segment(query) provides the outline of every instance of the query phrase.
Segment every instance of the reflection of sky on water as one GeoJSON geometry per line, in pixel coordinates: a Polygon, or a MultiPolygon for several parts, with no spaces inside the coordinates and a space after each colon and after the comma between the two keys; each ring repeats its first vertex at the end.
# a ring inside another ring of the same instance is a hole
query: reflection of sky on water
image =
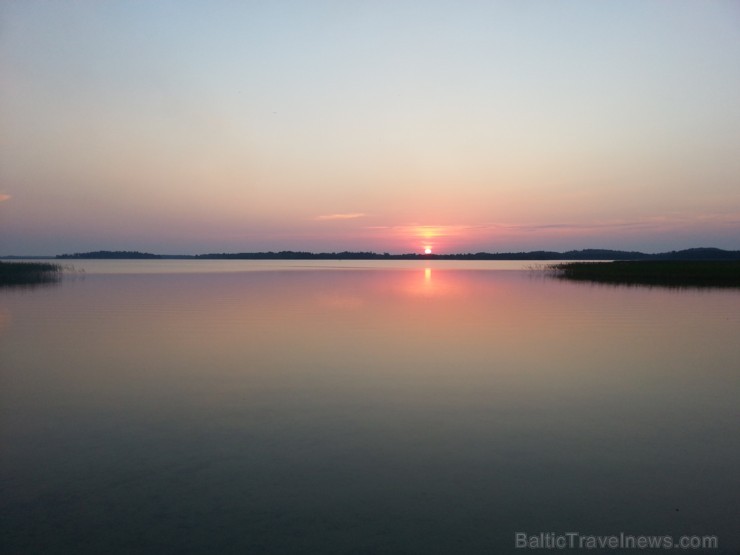
{"type": "Polygon", "coordinates": [[[10,312],[6,309],[0,307],[0,338],[4,332],[9,326],[11,321],[11,317],[10,312]]]}
{"type": "Polygon", "coordinates": [[[579,530],[608,533],[715,533],[736,544],[738,442],[735,437],[740,296],[736,292],[606,288],[532,278],[526,272],[457,270],[422,267],[402,270],[310,271],[148,275],[92,275],[28,294],[3,291],[0,315],[3,390],[1,394],[4,498],[1,534],[22,543],[33,537],[83,553],[119,542],[122,529],[137,551],[155,553],[156,537],[170,545],[238,551],[301,553],[318,549],[328,553],[383,546],[390,552],[467,553],[511,551],[514,530],[579,530]]]}

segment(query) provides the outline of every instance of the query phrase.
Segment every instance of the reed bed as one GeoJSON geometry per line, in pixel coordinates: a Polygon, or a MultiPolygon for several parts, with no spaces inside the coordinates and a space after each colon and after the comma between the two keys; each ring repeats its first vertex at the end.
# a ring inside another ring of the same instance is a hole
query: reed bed
{"type": "Polygon", "coordinates": [[[694,261],[680,260],[659,261],[649,260],[637,261],[587,262],[570,262],[551,265],[547,268],[557,277],[570,280],[620,284],[633,284],[705,287],[740,287],[740,260],[698,260],[694,261]]]}
{"type": "Polygon", "coordinates": [[[63,269],[61,265],[44,262],[0,262],[0,285],[30,285],[55,282],[61,278],[63,269]]]}

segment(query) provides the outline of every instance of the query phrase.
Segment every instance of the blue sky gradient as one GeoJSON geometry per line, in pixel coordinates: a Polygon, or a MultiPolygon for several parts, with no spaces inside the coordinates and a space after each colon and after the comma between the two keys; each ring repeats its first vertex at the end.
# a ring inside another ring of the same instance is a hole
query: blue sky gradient
{"type": "Polygon", "coordinates": [[[40,2],[33,0],[0,4],[0,121],[4,135],[0,151],[0,254],[51,254],[107,248],[183,253],[288,249],[411,252],[431,244],[436,252],[493,251],[603,247],[652,251],[699,246],[740,247],[740,6],[737,2],[579,1],[168,2],[40,2]]]}

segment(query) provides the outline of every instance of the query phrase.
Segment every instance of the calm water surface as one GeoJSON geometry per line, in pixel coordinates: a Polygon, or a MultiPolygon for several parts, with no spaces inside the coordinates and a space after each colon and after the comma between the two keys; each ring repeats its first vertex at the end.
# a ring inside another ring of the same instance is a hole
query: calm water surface
{"type": "Polygon", "coordinates": [[[499,263],[290,262],[73,261],[87,272],[52,286],[0,290],[0,552],[5,553],[204,553],[339,553],[514,553],[514,533],[575,532],[586,534],[718,535],[722,553],[740,549],[740,409],[740,291],[597,286],[549,279],[499,263]]]}

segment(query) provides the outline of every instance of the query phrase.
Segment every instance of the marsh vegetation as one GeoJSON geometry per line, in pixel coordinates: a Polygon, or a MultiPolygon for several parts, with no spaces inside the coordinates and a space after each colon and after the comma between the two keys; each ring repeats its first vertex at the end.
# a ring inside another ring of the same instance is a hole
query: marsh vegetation
{"type": "Polygon", "coordinates": [[[547,268],[553,271],[555,276],[564,279],[619,284],[633,284],[704,287],[740,287],[740,260],[638,260],[636,261],[587,262],[570,262],[552,265],[547,268]]]}
{"type": "Polygon", "coordinates": [[[31,285],[55,282],[59,280],[62,274],[63,267],[57,264],[42,262],[0,262],[0,286],[13,285],[31,285]]]}

